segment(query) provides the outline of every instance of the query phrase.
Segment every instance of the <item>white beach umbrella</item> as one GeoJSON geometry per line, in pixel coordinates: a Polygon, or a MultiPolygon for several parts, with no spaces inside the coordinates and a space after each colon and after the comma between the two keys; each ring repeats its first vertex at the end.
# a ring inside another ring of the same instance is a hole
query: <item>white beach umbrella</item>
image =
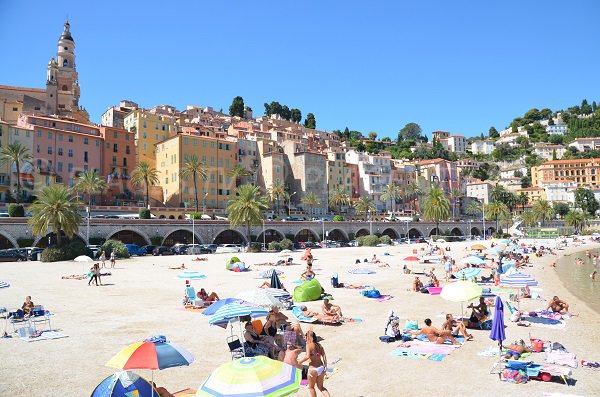
{"type": "Polygon", "coordinates": [[[240,292],[234,297],[244,301],[249,302],[261,307],[269,308],[273,306],[283,307],[282,302],[276,297],[267,292],[263,289],[254,289],[240,292]]]}

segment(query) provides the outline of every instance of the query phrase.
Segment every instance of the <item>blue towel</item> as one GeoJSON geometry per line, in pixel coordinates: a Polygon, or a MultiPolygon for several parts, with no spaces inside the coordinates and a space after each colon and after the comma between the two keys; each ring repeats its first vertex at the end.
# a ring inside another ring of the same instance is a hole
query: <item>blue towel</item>
{"type": "Polygon", "coordinates": [[[522,318],[523,321],[528,321],[532,323],[544,324],[549,325],[556,325],[561,324],[561,321],[559,320],[549,318],[539,317],[531,317],[527,316],[522,318]]]}
{"type": "Polygon", "coordinates": [[[305,317],[300,307],[296,306],[295,305],[292,309],[292,314],[301,322],[312,323],[317,321],[317,319],[310,317],[305,317]]]}

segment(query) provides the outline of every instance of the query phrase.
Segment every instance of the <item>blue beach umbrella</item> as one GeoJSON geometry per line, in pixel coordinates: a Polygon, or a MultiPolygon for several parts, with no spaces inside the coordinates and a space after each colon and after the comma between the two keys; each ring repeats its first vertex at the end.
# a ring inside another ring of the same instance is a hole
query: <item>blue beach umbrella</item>
{"type": "Polygon", "coordinates": [[[467,257],[462,259],[461,262],[461,263],[466,264],[481,265],[485,264],[485,261],[475,256],[469,256],[467,257]]]}
{"type": "Polygon", "coordinates": [[[230,303],[223,306],[214,313],[209,320],[209,324],[219,326],[224,328],[232,321],[243,317],[250,316],[251,318],[264,317],[268,315],[268,310],[258,307],[247,306],[246,304],[238,303],[230,303]]]}
{"type": "Polygon", "coordinates": [[[158,392],[153,388],[150,382],[131,371],[121,371],[123,372],[118,372],[104,379],[94,390],[91,395],[91,397],[128,397],[137,396],[141,397],[154,395],[158,397],[158,392]]]}
{"type": "Polygon", "coordinates": [[[506,338],[504,322],[504,306],[502,301],[500,297],[496,297],[495,306],[494,316],[492,324],[492,329],[489,337],[493,340],[498,341],[499,347],[499,358],[501,355],[502,347],[502,343],[506,338]]]}
{"type": "Polygon", "coordinates": [[[531,276],[524,273],[515,273],[513,274],[507,275],[502,278],[499,284],[500,287],[508,287],[519,288],[529,286],[535,286],[539,283],[531,276]]]}
{"type": "Polygon", "coordinates": [[[465,279],[471,279],[477,277],[481,273],[481,269],[477,268],[465,268],[453,274],[458,280],[465,279]]]}
{"type": "Polygon", "coordinates": [[[233,298],[226,298],[215,302],[206,308],[202,313],[203,314],[208,316],[212,316],[219,309],[223,306],[228,304],[231,303],[239,303],[243,301],[241,299],[233,298]]]}
{"type": "Polygon", "coordinates": [[[206,277],[205,275],[199,272],[195,271],[185,271],[180,273],[175,277],[182,279],[192,280],[201,279],[205,279],[206,277]]]}

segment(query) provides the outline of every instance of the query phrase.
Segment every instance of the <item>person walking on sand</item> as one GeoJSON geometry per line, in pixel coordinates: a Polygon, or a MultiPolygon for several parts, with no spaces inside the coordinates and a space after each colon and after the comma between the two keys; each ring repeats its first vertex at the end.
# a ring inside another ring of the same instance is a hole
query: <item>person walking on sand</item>
{"type": "Polygon", "coordinates": [[[105,266],[106,256],[105,251],[101,251],[101,255],[100,255],[99,259],[102,265],[101,267],[104,268],[105,266]]]}
{"type": "Polygon", "coordinates": [[[90,270],[91,276],[89,281],[88,282],[88,286],[90,286],[93,280],[94,281],[95,281],[96,286],[98,286],[100,281],[100,285],[102,285],[100,279],[100,267],[98,263],[95,263],[91,269],[90,270]]]}
{"type": "Polygon", "coordinates": [[[111,252],[110,260],[111,268],[115,268],[116,262],[116,256],[114,251],[111,252]]]}
{"type": "Polygon", "coordinates": [[[330,394],[324,386],[324,379],[327,372],[327,358],[323,347],[318,341],[314,331],[310,330],[305,334],[306,344],[306,356],[301,360],[300,364],[309,361],[308,380],[308,385],[310,396],[315,397],[317,396],[315,385],[325,397],[330,397],[330,394]]]}

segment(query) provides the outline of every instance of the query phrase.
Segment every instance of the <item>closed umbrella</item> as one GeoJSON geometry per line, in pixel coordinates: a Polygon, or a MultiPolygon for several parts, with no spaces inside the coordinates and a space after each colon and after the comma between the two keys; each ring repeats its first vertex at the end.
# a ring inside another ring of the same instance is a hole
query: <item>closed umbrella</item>
{"type": "Polygon", "coordinates": [[[151,383],[134,372],[128,371],[122,371],[109,376],[102,381],[94,390],[91,395],[91,397],[117,397],[146,396],[153,394],[158,396],[158,392],[153,387],[151,383]]]}
{"type": "Polygon", "coordinates": [[[501,299],[498,295],[496,298],[495,305],[494,315],[492,323],[492,329],[489,337],[493,340],[498,341],[499,349],[499,360],[501,359],[502,353],[502,343],[506,338],[504,322],[504,306],[501,299]]]}
{"type": "Polygon", "coordinates": [[[466,280],[471,279],[477,277],[481,273],[481,269],[477,268],[465,268],[453,274],[455,277],[460,280],[464,279],[466,280]]]}
{"type": "Polygon", "coordinates": [[[474,256],[469,256],[460,260],[461,263],[466,264],[481,265],[485,264],[485,261],[482,259],[478,257],[474,256]]]}
{"type": "Polygon", "coordinates": [[[281,397],[293,394],[299,390],[301,378],[301,371],[291,365],[261,356],[238,359],[219,366],[201,385],[196,395],[202,397],[211,396],[228,397],[281,397]]]}
{"type": "Polygon", "coordinates": [[[186,271],[179,273],[176,277],[180,279],[193,280],[201,279],[205,279],[206,277],[205,275],[199,272],[195,271],[186,271]]]}
{"type": "Polygon", "coordinates": [[[275,272],[273,272],[271,276],[271,283],[270,281],[271,288],[276,289],[283,290],[283,285],[280,280],[277,273],[275,272]]]}

